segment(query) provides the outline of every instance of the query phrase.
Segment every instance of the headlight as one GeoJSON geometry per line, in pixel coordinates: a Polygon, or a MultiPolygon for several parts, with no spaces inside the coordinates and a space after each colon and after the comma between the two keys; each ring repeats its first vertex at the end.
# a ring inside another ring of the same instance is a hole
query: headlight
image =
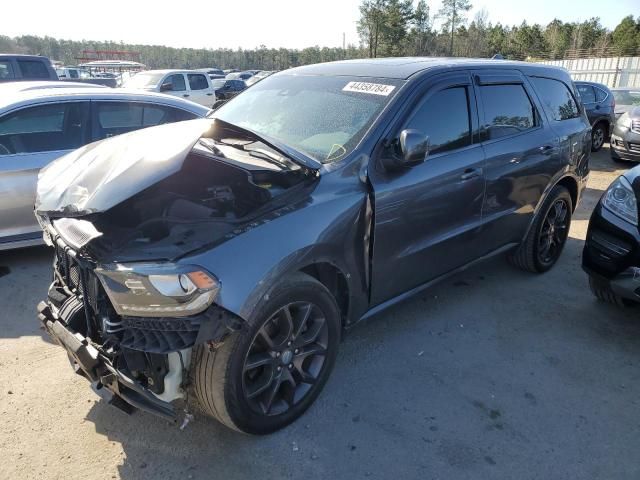
{"type": "Polygon", "coordinates": [[[602,206],[617,216],[635,225],[638,225],[638,217],[637,200],[634,192],[630,184],[626,178],[621,176],[615,181],[611,185],[605,193],[602,204],[602,206]]]}
{"type": "Polygon", "coordinates": [[[630,129],[632,125],[632,121],[630,115],[629,117],[628,111],[620,116],[616,122],[618,126],[628,129],[630,129]]]}
{"type": "Polygon", "coordinates": [[[117,264],[98,267],[95,271],[106,291],[117,313],[121,315],[151,317],[164,316],[177,317],[197,314],[206,309],[214,300],[220,288],[218,280],[211,274],[198,267],[192,266],[181,266],[173,264],[144,264],[117,264]]]}

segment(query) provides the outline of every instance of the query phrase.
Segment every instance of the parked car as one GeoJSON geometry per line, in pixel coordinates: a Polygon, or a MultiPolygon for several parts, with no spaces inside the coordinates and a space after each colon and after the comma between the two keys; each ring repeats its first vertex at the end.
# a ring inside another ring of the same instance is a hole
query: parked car
{"type": "Polygon", "coordinates": [[[209,108],[212,106],[215,100],[214,95],[214,90],[209,77],[206,73],[197,71],[185,70],[150,70],[138,73],[123,84],[123,88],[134,89],[140,89],[153,92],[158,92],[187,99],[209,108]]]}
{"type": "Polygon", "coordinates": [[[212,81],[212,85],[214,89],[215,95],[216,100],[228,100],[234,97],[246,89],[247,87],[244,81],[238,80],[217,79],[212,81]]]}
{"type": "Polygon", "coordinates": [[[75,365],[104,392],[168,419],[183,415],[171,402],[184,400],[189,384],[202,410],[235,430],[256,434],[270,433],[294,421],[312,404],[330,375],[344,330],[476,262],[507,251],[513,264],[530,272],[544,273],[556,263],[566,242],[572,215],[587,180],[591,131],[567,71],[539,64],[483,60],[405,58],[346,61],[300,67],[270,76],[211,114],[211,118],[152,128],[85,147],[51,164],[40,176],[36,211],[48,242],[55,247],[55,276],[47,300],[37,307],[44,328],[69,352],[75,365]]]}
{"type": "Polygon", "coordinates": [[[53,68],[49,59],[45,57],[33,55],[5,54],[0,54],[0,82],[8,82],[38,80],[58,80],[57,74],[53,68]]]}
{"type": "Polygon", "coordinates": [[[207,74],[212,81],[214,79],[225,78],[225,74],[221,69],[215,68],[202,68],[204,69],[199,69],[196,71],[201,71],[207,74]]]}
{"type": "Polygon", "coordinates": [[[250,71],[245,71],[241,72],[234,72],[227,74],[225,78],[231,80],[241,80],[245,81],[252,77],[254,74],[250,71]]]}
{"type": "Polygon", "coordinates": [[[615,111],[615,99],[612,93],[607,86],[599,83],[579,81],[575,83],[589,120],[592,126],[592,151],[599,151],[609,138],[616,120],[615,111]]]}
{"type": "Polygon", "coordinates": [[[631,108],[619,117],[612,132],[610,146],[611,157],[615,161],[629,161],[640,162],[640,105],[631,108]]]}
{"type": "Polygon", "coordinates": [[[259,72],[255,74],[251,77],[245,81],[246,86],[249,87],[273,74],[274,73],[276,73],[272,71],[259,71],[259,72]]]}
{"type": "Polygon", "coordinates": [[[60,67],[55,69],[59,79],[65,81],[72,81],[75,83],[79,82],[93,84],[107,86],[113,88],[117,86],[117,80],[115,76],[100,76],[100,77],[92,75],[88,70],[77,67],[60,67]]]}
{"type": "Polygon", "coordinates": [[[33,90],[46,89],[67,88],[71,88],[75,89],[80,88],[88,88],[92,89],[101,88],[108,88],[106,87],[92,84],[68,81],[64,82],[58,81],[24,81],[20,82],[8,82],[0,84],[0,97],[2,97],[4,91],[8,94],[33,90]]]}
{"type": "Polygon", "coordinates": [[[584,248],[582,264],[589,277],[589,285],[594,295],[602,301],[622,306],[640,302],[640,258],[638,254],[640,247],[640,232],[638,226],[638,201],[640,197],[640,166],[636,166],[626,172],[611,184],[598,203],[591,216],[584,248]]]}
{"type": "MultiPolygon", "coordinates": [[[[53,160],[73,150],[91,142],[152,125],[204,117],[209,109],[187,101],[153,93],[129,92],[94,86],[44,88],[31,86],[26,82],[0,85],[0,250],[42,244],[42,234],[33,213],[38,172],[53,160]]],[[[55,82],[63,85],[67,82],[55,82]]]]}
{"type": "Polygon", "coordinates": [[[615,88],[611,90],[616,103],[615,110],[616,118],[619,118],[623,114],[635,107],[640,106],[640,88],[615,88]]]}

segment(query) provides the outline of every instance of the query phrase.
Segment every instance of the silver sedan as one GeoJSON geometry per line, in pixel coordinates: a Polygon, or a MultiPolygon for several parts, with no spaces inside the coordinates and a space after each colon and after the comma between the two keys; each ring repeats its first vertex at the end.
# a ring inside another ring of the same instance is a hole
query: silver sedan
{"type": "Polygon", "coordinates": [[[210,110],[190,101],[155,93],[73,85],[60,88],[60,82],[54,82],[49,86],[40,82],[17,82],[0,86],[0,250],[35,245],[42,242],[41,232],[33,213],[37,179],[39,170],[55,159],[86,144],[116,135],[155,125],[205,117],[210,110]]]}

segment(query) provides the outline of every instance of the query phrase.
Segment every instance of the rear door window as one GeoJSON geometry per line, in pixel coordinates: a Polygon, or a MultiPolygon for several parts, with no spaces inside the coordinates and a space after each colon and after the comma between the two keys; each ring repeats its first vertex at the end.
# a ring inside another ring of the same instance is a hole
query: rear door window
{"type": "Polygon", "coordinates": [[[593,87],[589,85],[577,84],[576,87],[583,103],[587,104],[588,103],[596,103],[596,95],[593,87]]]}
{"type": "Polygon", "coordinates": [[[78,148],[86,143],[88,103],[84,102],[71,102],[67,103],[49,104],[25,108],[0,118],[0,155],[66,150],[78,148]]]}
{"type": "Polygon", "coordinates": [[[50,79],[50,74],[48,69],[43,61],[33,60],[22,60],[18,59],[17,62],[18,65],[23,78],[28,79],[50,79]]]}
{"type": "Polygon", "coordinates": [[[560,81],[553,79],[538,77],[530,77],[531,80],[541,99],[547,114],[557,121],[561,121],[579,117],[580,115],[576,100],[566,84],[560,81]]]}
{"type": "Polygon", "coordinates": [[[435,154],[465,147],[471,144],[471,126],[469,104],[469,97],[467,87],[454,87],[437,92],[428,97],[413,115],[405,128],[418,130],[429,137],[429,154],[435,154]]]}
{"type": "Polygon", "coordinates": [[[0,81],[5,80],[9,80],[15,78],[15,75],[13,70],[13,66],[11,61],[0,61],[0,81]]]}
{"type": "Polygon", "coordinates": [[[535,109],[522,84],[481,85],[479,89],[484,111],[484,121],[485,139],[490,140],[520,133],[537,127],[535,109]]]}
{"type": "Polygon", "coordinates": [[[141,103],[119,102],[94,102],[95,110],[94,135],[94,139],[103,139],[147,127],[189,119],[196,118],[193,114],[167,106],[141,103]]]}
{"type": "Polygon", "coordinates": [[[209,85],[206,78],[204,74],[188,74],[188,79],[191,90],[200,90],[207,89],[209,85]]]}

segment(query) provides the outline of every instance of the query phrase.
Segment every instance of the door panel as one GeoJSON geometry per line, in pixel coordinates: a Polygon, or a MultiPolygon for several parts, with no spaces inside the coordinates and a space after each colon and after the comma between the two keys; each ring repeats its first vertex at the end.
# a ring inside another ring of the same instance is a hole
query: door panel
{"type": "Polygon", "coordinates": [[[190,100],[204,106],[211,107],[214,101],[213,98],[213,92],[208,81],[206,76],[203,74],[187,74],[190,91],[190,100]]]}
{"type": "Polygon", "coordinates": [[[4,237],[35,232],[40,230],[33,212],[35,200],[36,187],[39,170],[53,160],[71,151],[67,151],[46,152],[5,156],[0,156],[0,240],[4,237]]]}
{"type": "Polygon", "coordinates": [[[519,72],[513,70],[507,79],[506,71],[502,71],[500,76],[495,76],[496,81],[484,81],[489,75],[484,70],[476,76],[475,88],[480,112],[482,143],[486,158],[486,192],[483,208],[483,229],[480,242],[484,255],[510,243],[521,242],[531,221],[536,207],[545,189],[553,177],[562,167],[558,137],[550,128],[536,99],[534,91],[519,72]]]}
{"type": "Polygon", "coordinates": [[[0,238],[3,237],[38,232],[39,228],[33,213],[38,172],[51,161],[88,142],[88,125],[89,109],[88,102],[62,102],[32,106],[8,113],[0,119],[0,238]]]}
{"type": "MultiPolygon", "coordinates": [[[[395,137],[404,128],[415,128],[432,137],[433,150],[422,164],[397,172],[384,172],[376,165],[376,169],[370,168],[370,177],[374,193],[374,237],[372,279],[372,306],[379,304],[473,260],[478,252],[475,242],[481,220],[484,191],[484,155],[481,146],[472,143],[477,118],[470,78],[467,74],[444,75],[430,82],[416,108],[399,127],[395,137]],[[465,114],[468,128],[466,139],[459,132],[460,117],[455,115],[453,102],[459,102],[459,95],[449,95],[454,87],[462,90],[467,102],[465,114]],[[448,129],[451,136],[448,143],[445,136],[448,129]]],[[[382,155],[395,154],[387,149],[382,155]]]]}

